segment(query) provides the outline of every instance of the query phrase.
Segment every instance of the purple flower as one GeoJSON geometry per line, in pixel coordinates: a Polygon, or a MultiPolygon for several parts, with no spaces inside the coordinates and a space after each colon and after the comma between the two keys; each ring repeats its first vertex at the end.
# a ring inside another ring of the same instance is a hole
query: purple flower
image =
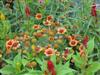
{"type": "Polygon", "coordinates": [[[38,0],[39,3],[44,3],[44,0],[38,0]]]}
{"type": "Polygon", "coordinates": [[[29,17],[31,12],[30,13],[30,8],[31,7],[27,6],[25,8],[25,13],[27,17],[29,17]]]}
{"type": "Polygon", "coordinates": [[[84,46],[87,47],[87,42],[88,44],[89,37],[86,35],[83,40],[84,41],[82,41],[84,46]]]}

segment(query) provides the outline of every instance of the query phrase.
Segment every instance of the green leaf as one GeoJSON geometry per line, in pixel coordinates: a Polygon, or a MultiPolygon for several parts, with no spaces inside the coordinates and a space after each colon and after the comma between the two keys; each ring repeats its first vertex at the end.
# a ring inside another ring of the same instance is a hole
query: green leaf
{"type": "Polygon", "coordinates": [[[75,70],[73,70],[67,66],[65,65],[59,64],[61,65],[57,65],[56,69],[57,73],[57,75],[65,75],[73,72],[75,70]]]}
{"type": "Polygon", "coordinates": [[[45,0],[46,6],[48,4],[49,0],[45,0]]]}
{"type": "Polygon", "coordinates": [[[21,57],[21,53],[19,53],[19,54],[15,56],[14,61],[15,65],[17,63],[21,63],[22,62],[21,57]]]}
{"type": "Polygon", "coordinates": [[[43,71],[47,70],[47,61],[43,60],[43,64],[40,66],[42,70],[43,71]]]}
{"type": "Polygon", "coordinates": [[[0,71],[0,73],[10,75],[14,73],[14,69],[11,65],[7,65],[3,67],[0,71]]]}
{"type": "Polygon", "coordinates": [[[100,27],[99,29],[94,29],[98,32],[100,32],[100,27]]]}
{"type": "Polygon", "coordinates": [[[69,67],[69,61],[64,64],[62,64],[62,62],[58,64],[57,64],[55,68],[56,68],[57,75],[68,75],[66,74],[70,75],[71,72],[72,74],[74,70],[70,68],[69,67]]]}
{"type": "Polygon", "coordinates": [[[73,54],[74,53],[70,54],[69,54],[67,58],[67,60],[71,59],[71,58],[73,54]]]}
{"type": "Polygon", "coordinates": [[[92,62],[86,70],[86,75],[94,75],[94,73],[98,71],[99,69],[100,71],[100,63],[98,62],[93,62],[93,64],[92,62]]]}
{"type": "Polygon", "coordinates": [[[78,52],[76,55],[73,55],[73,58],[75,62],[75,65],[80,68],[82,64],[82,63],[87,62],[82,58],[80,56],[78,52]]]}
{"type": "Polygon", "coordinates": [[[64,64],[65,65],[63,66],[68,68],[70,64],[70,62],[68,61],[64,64]]]}
{"type": "Polygon", "coordinates": [[[16,73],[20,73],[21,71],[22,60],[21,57],[21,53],[17,54],[19,55],[16,55],[13,61],[12,67],[13,65],[14,69],[15,67],[16,73]]]}
{"type": "Polygon", "coordinates": [[[66,75],[76,75],[72,72],[71,72],[66,75]]]}
{"type": "Polygon", "coordinates": [[[13,61],[12,61],[8,59],[2,59],[8,64],[13,64],[13,61]]]}
{"type": "Polygon", "coordinates": [[[51,56],[51,60],[55,65],[56,63],[56,55],[52,55],[54,56],[51,56]]]}
{"type": "Polygon", "coordinates": [[[23,66],[27,66],[26,65],[29,61],[25,59],[22,59],[22,62],[23,66]]]}
{"type": "Polygon", "coordinates": [[[36,70],[32,70],[34,69],[30,70],[28,71],[30,72],[23,74],[26,75],[34,75],[32,74],[37,75],[42,75],[42,71],[36,70]]]}
{"type": "Polygon", "coordinates": [[[94,38],[90,40],[89,41],[87,45],[87,52],[88,54],[92,53],[92,52],[94,48],[94,38]]]}
{"type": "Polygon", "coordinates": [[[73,70],[69,68],[65,69],[67,70],[63,70],[61,75],[65,75],[68,74],[73,73],[73,70]]]}
{"type": "Polygon", "coordinates": [[[39,58],[37,58],[35,59],[40,66],[41,70],[43,71],[47,69],[47,62],[46,61],[42,59],[42,60],[39,58]]]}
{"type": "Polygon", "coordinates": [[[35,59],[39,65],[42,65],[43,63],[41,59],[39,58],[35,58],[35,59]]]}

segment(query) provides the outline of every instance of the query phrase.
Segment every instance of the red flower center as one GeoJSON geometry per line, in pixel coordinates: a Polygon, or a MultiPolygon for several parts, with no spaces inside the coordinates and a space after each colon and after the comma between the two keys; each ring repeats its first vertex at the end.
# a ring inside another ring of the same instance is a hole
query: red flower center
{"type": "Polygon", "coordinates": [[[76,41],[72,41],[71,44],[74,45],[76,44],[76,41]]]}
{"type": "Polygon", "coordinates": [[[76,39],[75,38],[75,36],[71,36],[72,40],[76,39]]]}
{"type": "Polygon", "coordinates": [[[45,24],[48,25],[49,24],[46,20],[45,24]]]}
{"type": "Polygon", "coordinates": [[[38,26],[34,26],[34,28],[38,28],[38,26]]]}
{"type": "Polygon", "coordinates": [[[50,49],[48,52],[47,50],[47,54],[52,54],[52,51],[50,49]]]}
{"type": "Polygon", "coordinates": [[[32,28],[37,29],[39,29],[39,27],[40,26],[36,25],[32,28]]]}
{"type": "Polygon", "coordinates": [[[37,15],[37,18],[41,18],[42,16],[41,15],[37,15]]]}
{"type": "Polygon", "coordinates": [[[60,29],[59,32],[62,33],[65,31],[62,29],[60,29]]]}
{"type": "Polygon", "coordinates": [[[8,46],[7,45],[7,49],[10,49],[12,47],[8,46]]]}
{"type": "Polygon", "coordinates": [[[18,45],[17,41],[16,43],[13,44],[13,47],[17,47],[18,45]]]}
{"type": "Polygon", "coordinates": [[[47,19],[47,20],[51,20],[52,18],[52,16],[48,16],[47,19]]]}
{"type": "Polygon", "coordinates": [[[41,49],[38,47],[36,47],[35,50],[38,51],[41,49]]]}
{"type": "Polygon", "coordinates": [[[12,45],[13,44],[11,40],[10,42],[9,40],[8,45],[12,45]]]}

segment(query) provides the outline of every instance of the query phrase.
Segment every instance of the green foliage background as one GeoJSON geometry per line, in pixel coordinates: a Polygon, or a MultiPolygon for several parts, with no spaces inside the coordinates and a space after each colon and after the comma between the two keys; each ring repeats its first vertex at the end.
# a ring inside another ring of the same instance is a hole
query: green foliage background
{"type": "MultiPolygon", "coordinates": [[[[3,51],[5,55],[5,45],[6,40],[5,40],[7,36],[11,36],[9,37],[11,38],[15,37],[13,36],[21,32],[27,32],[31,34],[29,35],[33,35],[30,33],[34,32],[31,30],[31,26],[36,23],[38,23],[35,19],[34,15],[38,12],[42,13],[44,15],[43,17],[45,18],[45,15],[50,14],[52,14],[55,18],[55,20],[62,22],[62,25],[65,25],[69,27],[68,32],[69,36],[71,34],[79,34],[84,37],[84,36],[88,35],[90,37],[90,41],[88,42],[88,46],[87,50],[88,58],[91,58],[91,60],[88,60],[90,65],[89,67],[85,69],[83,66],[81,67],[82,71],[82,74],[81,74],[78,72],[69,68],[68,65],[69,65],[68,62],[64,65],[61,64],[57,65],[55,63],[58,73],[57,75],[73,75],[75,74],[71,72],[73,72],[77,73],[79,75],[94,75],[94,73],[100,69],[100,32],[100,11],[98,8],[97,12],[98,16],[97,17],[97,23],[95,23],[95,18],[91,16],[91,6],[93,2],[93,0],[80,0],[80,3],[75,2],[75,0],[64,0],[64,2],[60,2],[60,0],[43,0],[46,2],[43,4],[38,3],[38,0],[22,0],[24,1],[19,0],[15,0],[14,3],[14,7],[13,12],[8,11],[3,4],[1,8],[0,6],[0,12],[4,12],[2,13],[6,16],[6,20],[0,20],[0,47],[3,51]],[[31,10],[31,15],[28,19],[25,14],[25,10],[24,10],[26,5],[30,5],[29,6],[31,10]],[[61,18],[62,16],[67,18],[61,18]],[[60,72],[61,69],[65,69],[63,70],[60,72]],[[72,3],[72,6],[69,5],[72,3]],[[65,70],[66,68],[67,70],[67,71],[65,70]],[[68,16],[69,15],[71,16],[68,16]],[[77,28],[74,28],[75,27],[77,28]],[[96,61],[93,61],[94,60],[96,61]]],[[[20,68],[22,64],[25,67],[24,65],[29,61],[25,59],[21,59],[21,55],[19,54],[12,60],[6,60],[4,54],[4,59],[8,64],[1,70],[0,71],[1,72],[7,75],[13,75],[13,73],[16,73],[16,75],[32,75],[34,72],[34,75],[43,75],[41,74],[45,69],[46,65],[42,65],[41,67],[41,71],[37,70],[30,69],[24,68],[22,71],[20,68]],[[17,60],[19,64],[17,64],[18,67],[19,65],[19,68],[16,68],[16,66],[17,60]]],[[[80,67],[80,63],[83,62],[85,63],[84,58],[83,61],[80,57],[79,59],[78,53],[76,56],[71,56],[75,59],[77,67],[80,67]],[[80,61],[78,60],[80,59],[80,61]]],[[[42,60],[38,58],[32,58],[35,59],[40,65],[45,63],[45,60],[42,60]]],[[[53,63],[56,60],[55,57],[52,57],[53,63]]],[[[3,0],[0,0],[1,4],[2,4],[3,0]]]]}

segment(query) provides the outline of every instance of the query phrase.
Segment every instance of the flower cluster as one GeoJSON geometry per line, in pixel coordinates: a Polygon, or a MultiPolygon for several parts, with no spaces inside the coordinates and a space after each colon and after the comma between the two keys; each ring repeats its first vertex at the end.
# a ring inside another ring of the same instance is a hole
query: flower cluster
{"type": "Polygon", "coordinates": [[[76,74],[80,75],[94,75],[94,70],[95,72],[99,69],[100,65],[98,61],[99,60],[98,56],[99,44],[99,32],[100,30],[98,25],[95,25],[95,23],[98,24],[98,13],[97,6],[94,2],[88,1],[83,1],[79,2],[79,6],[76,10],[77,4],[75,0],[75,2],[71,0],[20,0],[16,1],[10,0],[5,0],[7,4],[8,8],[11,3],[12,11],[11,13],[7,12],[3,12],[7,10],[7,8],[6,10],[2,8],[0,14],[0,32],[1,30],[0,37],[0,72],[4,75],[13,75],[13,73],[16,75],[22,74],[23,75],[31,75],[29,74],[40,75],[72,75],[76,74]],[[14,8],[12,7],[14,4],[14,8]],[[84,12],[83,10],[79,9],[84,9],[84,12]],[[11,2],[13,3],[12,5],[11,2]],[[15,16],[18,15],[17,17],[15,16]]]}
{"type": "Polygon", "coordinates": [[[70,54],[74,54],[75,52],[79,52],[81,56],[85,54],[85,52],[84,52],[86,44],[88,41],[87,37],[83,39],[83,42],[78,39],[80,39],[80,35],[74,35],[76,34],[70,35],[68,35],[68,32],[66,26],[64,25],[60,22],[54,20],[54,16],[50,15],[47,15],[46,18],[43,19],[43,15],[40,13],[38,13],[34,16],[36,20],[41,22],[40,24],[36,23],[30,28],[32,28],[31,30],[33,31],[31,36],[29,33],[23,32],[18,35],[15,36],[14,39],[11,39],[7,40],[6,45],[6,53],[9,54],[11,53],[11,50],[17,50],[18,53],[20,51],[25,54],[31,51],[28,50],[31,50],[32,55],[39,56],[37,55],[42,54],[47,57],[52,57],[50,56],[55,55],[62,58],[63,60],[67,60],[68,55],[70,54]],[[63,43],[63,47],[62,49],[62,45],[63,43]]]}
{"type": "Polygon", "coordinates": [[[12,39],[11,39],[7,41],[6,44],[6,52],[8,55],[11,51],[11,49],[15,50],[19,48],[20,46],[20,45],[19,41],[12,39]]]}

